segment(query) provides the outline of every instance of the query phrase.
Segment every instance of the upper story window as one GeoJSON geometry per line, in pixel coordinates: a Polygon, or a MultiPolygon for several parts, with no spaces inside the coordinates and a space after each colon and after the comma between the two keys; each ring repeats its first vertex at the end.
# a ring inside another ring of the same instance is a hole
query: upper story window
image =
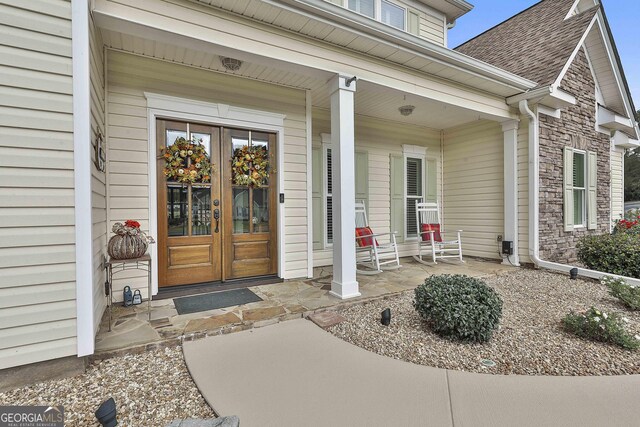
{"type": "Polygon", "coordinates": [[[363,15],[373,18],[375,18],[375,4],[376,0],[348,0],[348,8],[363,15]]]}
{"type": "Polygon", "coordinates": [[[419,18],[417,12],[413,11],[409,11],[404,7],[387,0],[348,0],[344,3],[351,10],[371,18],[398,29],[405,31],[407,30],[407,26],[412,27],[411,23],[415,29],[410,28],[408,31],[417,35],[418,27],[418,22],[419,18]],[[410,15],[408,24],[407,22],[407,15],[410,15]]]}
{"type": "Polygon", "coordinates": [[[381,3],[381,22],[401,30],[405,30],[405,19],[406,11],[404,8],[383,0],[381,3]]]}

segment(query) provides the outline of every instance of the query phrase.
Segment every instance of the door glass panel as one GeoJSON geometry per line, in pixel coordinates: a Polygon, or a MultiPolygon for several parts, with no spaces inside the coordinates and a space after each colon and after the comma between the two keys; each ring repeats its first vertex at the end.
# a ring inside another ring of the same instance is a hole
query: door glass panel
{"type": "Polygon", "coordinates": [[[196,133],[192,132],[191,134],[192,140],[201,144],[204,146],[207,154],[207,157],[210,158],[211,154],[211,135],[207,133],[196,133]]]}
{"type": "Polygon", "coordinates": [[[245,146],[249,146],[249,131],[239,130],[232,130],[231,132],[232,146],[232,150],[235,152],[236,149],[240,149],[245,146]]]}
{"type": "MultiPolygon", "coordinates": [[[[268,159],[269,143],[269,134],[265,133],[257,132],[251,132],[251,146],[257,148],[255,149],[260,149],[264,150],[264,157],[268,159]]],[[[263,183],[262,185],[266,186],[269,184],[268,179],[264,179],[263,183]]]]}
{"type": "Polygon", "coordinates": [[[262,188],[253,188],[253,217],[252,219],[255,233],[269,232],[269,217],[268,194],[268,189],[262,188]]]}
{"type": "Polygon", "coordinates": [[[168,228],[168,236],[188,236],[188,190],[187,186],[169,186],[167,189],[167,206],[168,228]]]}
{"type": "Polygon", "coordinates": [[[236,188],[233,188],[232,199],[232,204],[233,234],[250,233],[250,225],[249,193],[249,188],[245,187],[240,187],[236,188]]]}
{"type": "Polygon", "coordinates": [[[180,130],[175,130],[167,129],[166,132],[166,146],[168,147],[174,144],[176,140],[176,139],[181,137],[186,139],[188,134],[184,131],[180,130]]]}
{"type": "Polygon", "coordinates": [[[192,235],[211,235],[211,221],[212,217],[211,212],[211,188],[208,186],[192,186],[192,235]]]}

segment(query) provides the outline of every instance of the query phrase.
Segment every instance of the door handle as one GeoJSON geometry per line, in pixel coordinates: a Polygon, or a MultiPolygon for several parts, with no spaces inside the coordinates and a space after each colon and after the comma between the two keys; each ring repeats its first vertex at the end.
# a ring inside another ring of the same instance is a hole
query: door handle
{"type": "Polygon", "coordinates": [[[214,218],[216,222],[215,230],[214,231],[215,233],[219,233],[219,226],[220,212],[218,208],[214,209],[214,218]]]}

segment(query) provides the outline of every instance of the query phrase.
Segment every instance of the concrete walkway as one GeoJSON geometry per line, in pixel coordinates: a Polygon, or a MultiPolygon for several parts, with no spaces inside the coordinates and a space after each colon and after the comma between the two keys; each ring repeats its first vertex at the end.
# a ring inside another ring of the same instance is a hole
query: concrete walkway
{"type": "Polygon", "coordinates": [[[640,421],[640,376],[608,377],[564,377],[496,376],[445,370],[416,365],[380,356],[344,342],[305,319],[284,322],[261,328],[184,343],[184,353],[187,366],[196,384],[211,407],[219,415],[238,415],[242,427],[355,426],[596,426],[638,426],[640,421]]]}

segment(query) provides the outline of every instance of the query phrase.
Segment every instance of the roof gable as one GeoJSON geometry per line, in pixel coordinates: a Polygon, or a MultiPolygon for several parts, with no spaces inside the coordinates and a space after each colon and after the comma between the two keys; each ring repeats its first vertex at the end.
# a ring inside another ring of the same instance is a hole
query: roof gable
{"type": "Polygon", "coordinates": [[[558,78],[574,52],[597,12],[597,7],[569,16],[575,7],[575,0],[544,0],[459,46],[454,50],[499,67],[533,81],[542,86],[553,84],[558,78]]]}

